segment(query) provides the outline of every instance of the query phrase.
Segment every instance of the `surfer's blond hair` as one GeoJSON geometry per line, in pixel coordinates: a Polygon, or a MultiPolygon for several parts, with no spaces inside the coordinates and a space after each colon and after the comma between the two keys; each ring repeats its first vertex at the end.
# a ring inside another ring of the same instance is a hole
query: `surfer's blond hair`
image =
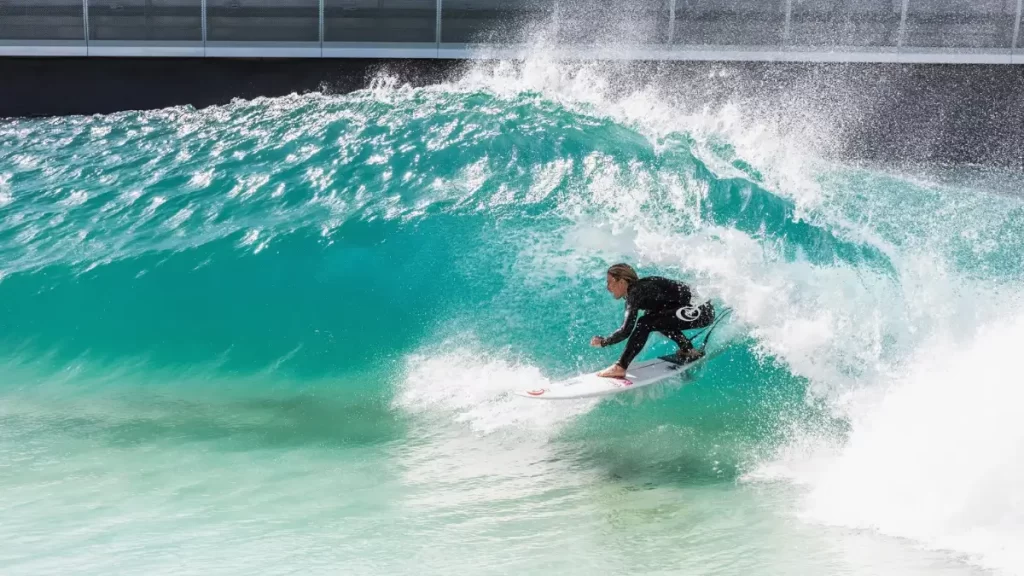
{"type": "Polygon", "coordinates": [[[624,263],[617,263],[608,268],[607,273],[608,275],[617,280],[625,280],[630,283],[637,281],[639,278],[637,273],[633,267],[624,263]]]}

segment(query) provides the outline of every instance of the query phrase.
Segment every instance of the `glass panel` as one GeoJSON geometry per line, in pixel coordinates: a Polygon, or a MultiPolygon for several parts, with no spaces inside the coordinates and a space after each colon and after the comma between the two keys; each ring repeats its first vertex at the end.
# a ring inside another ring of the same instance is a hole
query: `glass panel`
{"type": "Polygon", "coordinates": [[[984,48],[1010,48],[1016,15],[1016,0],[910,0],[908,7],[904,45],[914,47],[961,47],[984,48]]]}
{"type": "Polygon", "coordinates": [[[338,42],[407,42],[436,43],[436,0],[325,0],[325,41],[338,42]]]}
{"type": "Polygon", "coordinates": [[[264,41],[319,42],[319,0],[207,0],[207,40],[212,41],[264,41]]]}
{"type": "Polygon", "coordinates": [[[442,4],[442,43],[485,43],[508,44],[528,42],[531,31],[541,30],[548,26],[554,11],[555,0],[444,0],[442,4]]]}
{"type": "Polygon", "coordinates": [[[0,0],[0,39],[9,40],[73,40],[84,41],[84,32],[83,3],[79,0],[0,0]]]}
{"type": "Polygon", "coordinates": [[[89,20],[90,40],[187,41],[202,41],[202,27],[201,0],[89,0],[89,20]]]}
{"type": "Polygon", "coordinates": [[[789,44],[811,46],[897,46],[902,7],[902,0],[793,0],[790,28],[789,44]]]}
{"type": "Polygon", "coordinates": [[[676,0],[676,22],[673,40],[674,44],[739,46],[769,46],[782,44],[785,25],[785,0],[676,0]]]}
{"type": "Polygon", "coordinates": [[[557,36],[560,42],[566,44],[624,44],[628,45],[663,44],[667,42],[669,23],[669,0],[630,0],[625,2],[621,0],[558,0],[557,36]]]}

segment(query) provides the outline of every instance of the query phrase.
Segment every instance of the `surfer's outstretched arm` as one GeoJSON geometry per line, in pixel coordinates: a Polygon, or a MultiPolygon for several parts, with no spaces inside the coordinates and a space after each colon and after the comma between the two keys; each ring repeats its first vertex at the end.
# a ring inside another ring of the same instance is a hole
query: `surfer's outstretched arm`
{"type": "Polygon", "coordinates": [[[637,319],[637,308],[631,303],[627,301],[625,311],[623,323],[617,330],[607,337],[600,338],[599,342],[602,347],[612,345],[625,340],[632,332],[635,326],[637,319]]]}

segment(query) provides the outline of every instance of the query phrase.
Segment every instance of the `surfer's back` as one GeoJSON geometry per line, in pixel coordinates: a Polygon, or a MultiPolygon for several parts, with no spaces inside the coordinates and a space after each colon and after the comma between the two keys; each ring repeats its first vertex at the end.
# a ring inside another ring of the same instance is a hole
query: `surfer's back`
{"type": "Polygon", "coordinates": [[[630,288],[628,297],[635,307],[642,310],[655,310],[690,305],[692,296],[689,286],[681,282],[660,276],[648,276],[638,279],[630,288]]]}

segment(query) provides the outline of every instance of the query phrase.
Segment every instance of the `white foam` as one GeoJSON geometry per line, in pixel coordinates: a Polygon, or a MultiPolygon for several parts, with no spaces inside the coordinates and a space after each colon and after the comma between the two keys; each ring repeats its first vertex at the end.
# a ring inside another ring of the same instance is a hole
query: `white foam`
{"type": "Polygon", "coordinates": [[[190,205],[178,211],[165,222],[166,227],[172,229],[176,229],[193,215],[195,209],[190,205]]]}
{"type": "Polygon", "coordinates": [[[395,397],[396,406],[412,414],[437,417],[468,426],[473,432],[485,435],[501,431],[549,437],[575,417],[590,410],[598,402],[590,401],[558,403],[533,401],[511,394],[515,389],[534,388],[548,380],[536,366],[512,359],[501,353],[466,344],[467,338],[463,336],[448,346],[418,352],[407,357],[404,379],[395,397]]]}
{"type": "Polygon", "coordinates": [[[853,401],[853,432],[843,448],[789,455],[761,471],[762,475],[792,477],[810,490],[800,512],[804,518],[816,522],[871,529],[964,554],[980,565],[1008,574],[1024,574],[1024,432],[1021,408],[1024,403],[1024,384],[1016,358],[1024,335],[1024,314],[984,326],[975,339],[936,338],[920,349],[904,374],[887,385],[867,390],[853,401]]]}
{"type": "Polygon", "coordinates": [[[249,246],[255,243],[260,237],[261,229],[257,228],[252,228],[247,231],[244,236],[239,243],[240,246],[249,246]]]}
{"type": "Polygon", "coordinates": [[[209,168],[211,169],[199,170],[193,172],[189,185],[197,189],[201,189],[209,187],[216,173],[215,169],[209,168]]]}
{"type": "Polygon", "coordinates": [[[56,203],[61,206],[72,207],[82,205],[89,199],[89,195],[86,191],[77,190],[70,193],[67,198],[56,203]]]}
{"type": "Polygon", "coordinates": [[[12,175],[9,173],[0,173],[0,208],[12,202],[13,200],[13,196],[11,192],[11,188],[9,183],[12,175]]]}

